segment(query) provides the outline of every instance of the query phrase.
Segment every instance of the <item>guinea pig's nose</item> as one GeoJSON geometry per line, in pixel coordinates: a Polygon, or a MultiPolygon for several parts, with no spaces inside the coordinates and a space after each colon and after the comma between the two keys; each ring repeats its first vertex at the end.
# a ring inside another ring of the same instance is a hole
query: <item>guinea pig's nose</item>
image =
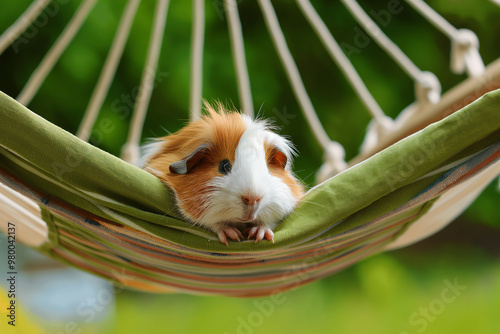
{"type": "Polygon", "coordinates": [[[249,205],[247,206],[252,206],[257,204],[261,201],[261,197],[260,196],[250,195],[242,195],[241,197],[244,204],[249,205]]]}

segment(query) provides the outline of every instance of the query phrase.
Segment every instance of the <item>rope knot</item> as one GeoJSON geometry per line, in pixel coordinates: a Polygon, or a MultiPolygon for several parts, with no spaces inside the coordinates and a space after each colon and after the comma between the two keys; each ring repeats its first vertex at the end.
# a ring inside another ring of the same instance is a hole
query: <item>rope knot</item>
{"type": "Polygon", "coordinates": [[[475,33],[468,29],[458,29],[452,41],[451,58],[451,70],[457,74],[463,74],[466,70],[469,76],[479,76],[484,73],[485,67],[479,52],[479,41],[475,33]]]}
{"type": "Polygon", "coordinates": [[[439,81],[437,77],[433,73],[425,71],[420,73],[415,86],[417,102],[420,104],[436,104],[440,101],[441,95],[441,86],[439,81]]]}
{"type": "Polygon", "coordinates": [[[317,183],[320,183],[341,172],[347,169],[348,165],[345,161],[345,151],[342,145],[335,141],[330,141],[326,147],[324,153],[324,161],[325,161],[319,170],[316,177],[317,183]]]}

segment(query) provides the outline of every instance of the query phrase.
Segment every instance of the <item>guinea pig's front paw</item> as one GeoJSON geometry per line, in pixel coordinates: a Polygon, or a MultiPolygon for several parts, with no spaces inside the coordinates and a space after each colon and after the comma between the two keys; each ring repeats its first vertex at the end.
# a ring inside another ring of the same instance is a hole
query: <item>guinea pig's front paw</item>
{"type": "Polygon", "coordinates": [[[243,235],[241,233],[237,228],[233,227],[227,227],[222,227],[217,231],[217,235],[218,235],[220,241],[228,246],[228,243],[227,238],[234,240],[240,241],[240,238],[243,239],[243,235]]]}
{"type": "Polygon", "coordinates": [[[274,243],[274,234],[272,230],[268,227],[262,226],[255,226],[251,228],[250,228],[248,232],[248,239],[255,237],[255,243],[264,239],[264,238],[274,243]]]}

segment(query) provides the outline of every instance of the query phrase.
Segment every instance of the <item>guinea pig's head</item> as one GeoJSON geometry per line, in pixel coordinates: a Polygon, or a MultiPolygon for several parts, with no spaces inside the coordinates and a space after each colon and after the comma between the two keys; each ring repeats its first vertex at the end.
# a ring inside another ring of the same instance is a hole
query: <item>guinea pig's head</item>
{"type": "Polygon", "coordinates": [[[222,223],[260,223],[272,226],[277,223],[293,210],[296,204],[303,194],[303,188],[290,171],[293,152],[289,141],[273,132],[268,124],[262,120],[253,121],[248,116],[233,112],[225,111],[220,105],[216,111],[207,105],[208,114],[188,125],[176,133],[160,139],[159,148],[146,164],[149,169],[173,189],[181,212],[190,220],[201,225],[209,227],[222,223]]]}

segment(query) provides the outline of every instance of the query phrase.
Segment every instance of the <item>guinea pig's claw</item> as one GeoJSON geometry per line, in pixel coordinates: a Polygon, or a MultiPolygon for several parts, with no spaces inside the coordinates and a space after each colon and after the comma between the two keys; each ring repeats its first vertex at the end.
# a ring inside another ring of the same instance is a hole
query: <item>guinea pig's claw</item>
{"type": "Polygon", "coordinates": [[[217,233],[218,236],[220,241],[228,246],[228,243],[227,238],[239,241],[244,238],[240,231],[236,228],[232,227],[224,227],[226,228],[221,228],[217,233]]]}
{"type": "Polygon", "coordinates": [[[248,235],[248,239],[255,237],[255,243],[264,239],[271,241],[274,243],[274,234],[272,230],[270,228],[262,226],[255,226],[250,229],[248,235]]]}

